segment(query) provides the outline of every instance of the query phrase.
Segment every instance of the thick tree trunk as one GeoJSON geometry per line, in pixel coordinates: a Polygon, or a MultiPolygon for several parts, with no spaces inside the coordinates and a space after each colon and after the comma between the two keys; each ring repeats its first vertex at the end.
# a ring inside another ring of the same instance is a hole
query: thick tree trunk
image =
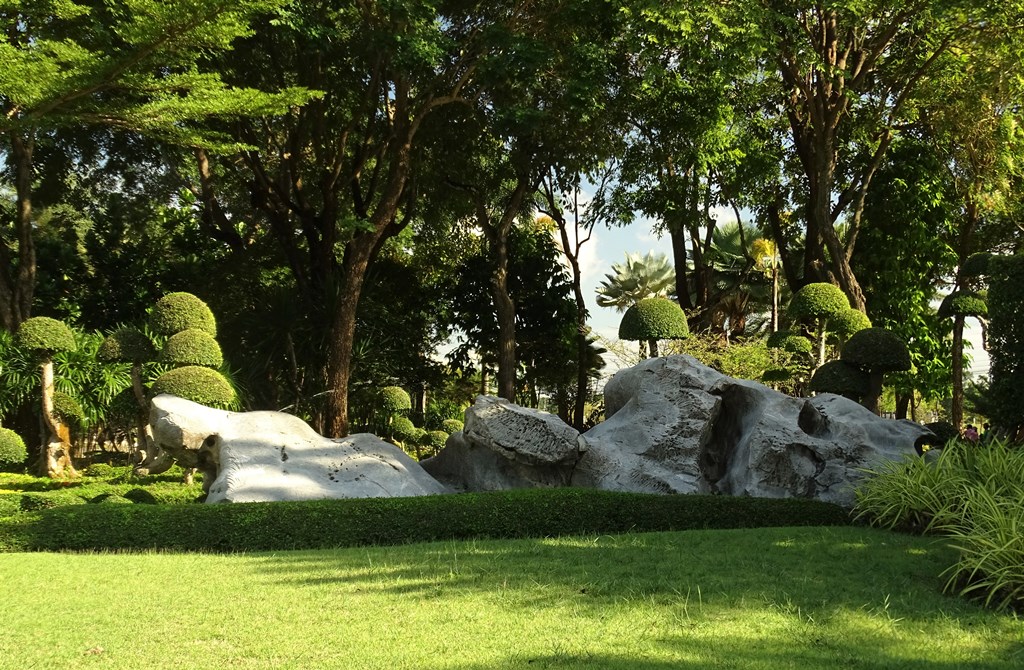
{"type": "Polygon", "coordinates": [[[649,349],[651,358],[655,358],[659,357],[658,343],[658,339],[648,339],[648,345],[649,349]]]}
{"type": "Polygon", "coordinates": [[[868,409],[878,416],[879,413],[879,401],[881,397],[883,388],[883,373],[879,372],[873,372],[868,375],[868,390],[864,397],[862,404],[868,409]]]}
{"type": "Polygon", "coordinates": [[[327,423],[325,428],[327,436],[338,437],[347,435],[349,427],[348,392],[351,376],[351,362],[354,346],[358,303],[366,274],[379,234],[363,234],[352,240],[347,247],[340,285],[331,324],[327,362],[327,385],[330,392],[327,396],[327,423]]]}
{"type": "Polygon", "coordinates": [[[964,370],[963,347],[963,334],[966,318],[962,315],[957,315],[954,319],[952,349],[952,387],[951,422],[958,431],[962,429],[963,421],[964,388],[963,381],[964,370]]]}
{"type": "Polygon", "coordinates": [[[16,202],[15,213],[15,232],[17,240],[17,263],[12,259],[6,245],[0,244],[0,326],[11,332],[15,332],[22,322],[30,317],[35,287],[36,259],[32,227],[32,198],[34,137],[25,137],[13,131],[9,134],[11,142],[10,161],[13,167],[16,202]]]}
{"type": "Polygon", "coordinates": [[[45,430],[39,461],[39,471],[41,475],[56,478],[77,476],[70,457],[70,429],[58,419],[54,412],[53,396],[54,392],[54,376],[52,360],[46,360],[41,367],[42,418],[45,430]]]}
{"type": "Polygon", "coordinates": [[[492,296],[494,300],[498,324],[497,359],[498,365],[497,378],[499,396],[515,403],[516,370],[515,307],[508,291],[508,260],[506,239],[501,239],[495,252],[495,267],[492,279],[492,296]]]}

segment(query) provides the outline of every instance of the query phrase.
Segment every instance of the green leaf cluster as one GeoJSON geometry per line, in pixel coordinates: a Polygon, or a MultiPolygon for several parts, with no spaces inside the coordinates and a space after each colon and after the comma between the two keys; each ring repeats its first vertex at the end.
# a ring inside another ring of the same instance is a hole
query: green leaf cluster
{"type": "Polygon", "coordinates": [[[796,320],[819,319],[831,320],[838,317],[850,309],[849,301],[843,291],[833,284],[820,282],[807,284],[795,293],[788,308],[789,315],[796,320]]]}
{"type": "Polygon", "coordinates": [[[993,423],[1006,431],[1015,432],[1024,422],[1024,404],[1020,400],[1021,389],[1024,389],[1024,255],[1019,254],[1012,256],[996,256],[991,259],[989,277],[988,305],[990,321],[989,334],[989,350],[991,361],[989,394],[991,399],[993,423]]]}
{"type": "Polygon", "coordinates": [[[412,405],[410,396],[405,390],[398,386],[387,386],[380,389],[379,394],[379,406],[381,410],[388,415],[393,415],[402,412],[406,412],[411,409],[412,405]]]}
{"type": "Polygon", "coordinates": [[[941,317],[961,316],[984,317],[988,316],[988,305],[985,297],[973,291],[959,290],[951,293],[945,297],[940,305],[938,312],[941,317]]]}
{"type": "Polygon", "coordinates": [[[125,326],[118,329],[105,338],[97,353],[98,360],[105,362],[117,362],[144,363],[156,359],[156,351],[151,340],[137,328],[125,326]]]}
{"type": "Polygon", "coordinates": [[[887,329],[881,328],[866,328],[855,333],[842,349],[841,361],[859,368],[867,372],[905,371],[911,369],[911,361],[906,345],[902,339],[887,329]]]}

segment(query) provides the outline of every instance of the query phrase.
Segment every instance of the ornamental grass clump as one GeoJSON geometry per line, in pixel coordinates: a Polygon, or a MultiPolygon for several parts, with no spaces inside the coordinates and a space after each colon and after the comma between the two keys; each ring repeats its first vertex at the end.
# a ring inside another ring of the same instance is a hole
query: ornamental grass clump
{"type": "Polygon", "coordinates": [[[986,604],[999,608],[1024,606],[1024,509],[1019,502],[1024,499],[1024,450],[1009,448],[1001,442],[978,445],[952,440],[934,459],[911,458],[903,462],[891,462],[869,476],[857,490],[856,515],[877,525],[946,536],[958,553],[957,561],[944,572],[947,590],[982,599],[986,604]]]}

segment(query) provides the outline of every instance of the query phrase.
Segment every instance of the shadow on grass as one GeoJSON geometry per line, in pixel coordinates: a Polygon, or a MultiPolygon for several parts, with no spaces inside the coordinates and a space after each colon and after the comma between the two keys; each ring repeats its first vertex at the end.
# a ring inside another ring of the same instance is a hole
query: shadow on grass
{"type": "MultiPolygon", "coordinates": [[[[260,557],[256,581],[337,591],[338,597],[360,593],[377,593],[413,602],[486,593],[500,599],[501,607],[530,611],[561,607],[596,618],[604,608],[653,605],[674,618],[670,634],[656,640],[665,655],[681,660],[671,662],[603,656],[568,649],[536,658],[508,658],[506,667],[586,667],[639,669],[733,667],[715,647],[725,648],[739,667],[836,667],[837,662],[864,668],[991,668],[1024,667],[1024,626],[1012,617],[986,611],[971,603],[942,594],[941,572],[953,561],[953,552],[939,541],[864,528],[830,528],[824,527],[639,534],[506,542],[437,543],[384,548],[292,553],[260,557]],[[907,634],[926,646],[932,630],[956,637],[972,632],[992,627],[991,639],[976,650],[962,647],[963,657],[945,662],[914,660],[905,649],[907,634]],[[776,639],[771,626],[751,635],[731,634],[720,626],[723,620],[741,627],[760,616],[780,624],[784,639],[776,639]]],[[[466,670],[483,666],[458,666],[466,670]]]]}

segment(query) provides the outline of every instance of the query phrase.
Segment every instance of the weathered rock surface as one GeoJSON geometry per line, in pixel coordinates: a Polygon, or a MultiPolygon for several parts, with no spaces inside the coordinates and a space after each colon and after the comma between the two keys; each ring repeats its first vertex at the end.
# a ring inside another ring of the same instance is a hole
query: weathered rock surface
{"type": "Polygon", "coordinates": [[[335,440],[321,436],[299,418],[279,412],[252,412],[238,413],[212,409],[174,396],[160,395],[153,400],[150,420],[155,442],[185,467],[199,467],[204,473],[204,486],[208,492],[207,502],[241,502],[430,495],[449,491],[424,471],[418,463],[395,446],[366,433],[335,440]]]}
{"type": "Polygon", "coordinates": [[[460,490],[490,490],[521,487],[567,485],[625,491],[660,493],[715,493],[772,497],[808,497],[850,506],[853,502],[853,484],[863,477],[862,469],[914,452],[914,441],[928,430],[912,422],[881,419],[851,400],[827,394],[809,399],[792,398],[755,382],[729,378],[686,356],[650,359],[631,369],[620,371],[605,386],[607,420],[580,436],[553,416],[482,397],[466,413],[466,432],[452,436],[444,451],[423,466],[443,482],[460,490]]]}
{"type": "Polygon", "coordinates": [[[862,469],[915,453],[913,443],[928,430],[912,422],[882,419],[858,404],[843,397],[827,394],[808,399],[789,397],[755,382],[729,378],[684,355],[647,360],[636,367],[618,372],[606,386],[607,419],[580,438],[588,445],[572,476],[573,485],[616,490],[676,493],[716,493],[770,497],[808,497],[849,506],[854,503],[853,485],[863,477],[862,469]]]}
{"type": "Polygon", "coordinates": [[[574,464],[579,460],[578,432],[551,414],[517,406],[503,399],[479,395],[474,405],[465,411],[464,431],[451,435],[445,447],[437,456],[422,462],[423,468],[441,482],[456,490],[482,491],[520,488],[568,486],[574,464]]]}

